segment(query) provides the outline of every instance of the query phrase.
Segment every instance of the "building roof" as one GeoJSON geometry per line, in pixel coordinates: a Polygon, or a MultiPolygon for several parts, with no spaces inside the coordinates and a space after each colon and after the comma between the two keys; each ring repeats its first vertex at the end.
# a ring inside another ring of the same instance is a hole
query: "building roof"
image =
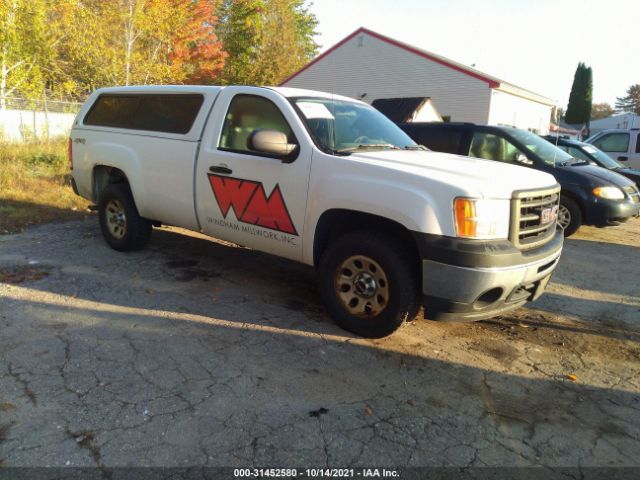
{"type": "Polygon", "coordinates": [[[409,121],[413,116],[415,112],[421,108],[429,99],[429,97],[407,97],[403,98],[393,98],[377,99],[372,102],[372,106],[382,113],[395,123],[403,123],[409,121]]]}
{"type": "Polygon", "coordinates": [[[563,134],[573,135],[577,135],[581,134],[582,127],[576,128],[569,127],[567,124],[563,124],[561,121],[559,126],[551,121],[549,128],[549,131],[558,133],[563,134]]]}
{"type": "Polygon", "coordinates": [[[548,98],[536,93],[482,72],[476,69],[434,53],[418,48],[383,35],[363,27],[361,27],[321,54],[283,81],[281,83],[282,86],[353,38],[360,34],[366,34],[389,44],[405,50],[425,59],[430,60],[475,78],[488,84],[490,88],[501,90],[507,93],[519,96],[547,105],[554,106],[556,102],[548,98]]]}

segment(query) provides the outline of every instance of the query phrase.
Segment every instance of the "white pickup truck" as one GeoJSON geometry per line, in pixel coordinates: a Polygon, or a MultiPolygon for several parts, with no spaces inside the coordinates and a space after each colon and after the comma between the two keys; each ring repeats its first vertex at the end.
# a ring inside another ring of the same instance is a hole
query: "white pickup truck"
{"type": "Polygon", "coordinates": [[[88,99],[75,120],[69,144],[75,192],[97,204],[101,229],[111,248],[124,251],[142,248],[149,239],[154,225],[166,224],[184,228],[317,267],[320,294],[331,317],[345,329],[366,337],[383,337],[415,317],[422,305],[427,319],[474,320],[492,317],[540,296],[558,262],[564,237],[556,222],[560,187],[551,175],[517,166],[457,156],[441,161],[442,155],[417,145],[389,120],[367,104],[348,98],[312,91],[285,88],[189,86],[148,86],[100,89],[88,99]]]}
{"type": "Polygon", "coordinates": [[[627,168],[640,169],[640,128],[632,128],[628,130],[618,129],[603,130],[584,141],[593,145],[606,153],[613,159],[622,163],[623,166],[627,168]]]}

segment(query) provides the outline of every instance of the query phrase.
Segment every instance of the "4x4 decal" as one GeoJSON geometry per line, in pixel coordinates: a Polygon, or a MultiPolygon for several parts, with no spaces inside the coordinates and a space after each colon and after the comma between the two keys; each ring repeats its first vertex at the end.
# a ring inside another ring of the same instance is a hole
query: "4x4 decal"
{"type": "Polygon", "coordinates": [[[238,221],[294,235],[298,235],[283,198],[279,185],[275,186],[271,194],[267,197],[262,183],[253,181],[224,176],[208,174],[213,192],[224,219],[232,207],[238,221]]]}

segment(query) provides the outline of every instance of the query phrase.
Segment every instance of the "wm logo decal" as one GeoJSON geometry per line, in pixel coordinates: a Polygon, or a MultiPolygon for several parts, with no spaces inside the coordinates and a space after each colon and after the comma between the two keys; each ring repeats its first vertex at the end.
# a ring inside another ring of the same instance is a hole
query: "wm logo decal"
{"type": "Polygon", "coordinates": [[[226,218],[230,209],[233,210],[238,221],[294,235],[298,235],[285,204],[279,185],[276,185],[271,194],[267,197],[262,183],[246,180],[209,174],[209,178],[213,192],[223,217],[226,218]]]}

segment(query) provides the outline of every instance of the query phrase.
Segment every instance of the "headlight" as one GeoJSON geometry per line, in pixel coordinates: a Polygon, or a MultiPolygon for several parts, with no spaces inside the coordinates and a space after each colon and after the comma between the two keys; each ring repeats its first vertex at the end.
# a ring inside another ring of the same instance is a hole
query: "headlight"
{"type": "Polygon", "coordinates": [[[624,199],[624,194],[622,190],[616,187],[598,187],[593,189],[593,194],[599,198],[616,200],[620,200],[624,199]]]}
{"type": "Polygon", "coordinates": [[[454,214],[456,230],[456,236],[461,237],[479,239],[483,239],[506,238],[509,214],[508,205],[501,200],[462,198],[456,198],[454,201],[454,214]]]}

